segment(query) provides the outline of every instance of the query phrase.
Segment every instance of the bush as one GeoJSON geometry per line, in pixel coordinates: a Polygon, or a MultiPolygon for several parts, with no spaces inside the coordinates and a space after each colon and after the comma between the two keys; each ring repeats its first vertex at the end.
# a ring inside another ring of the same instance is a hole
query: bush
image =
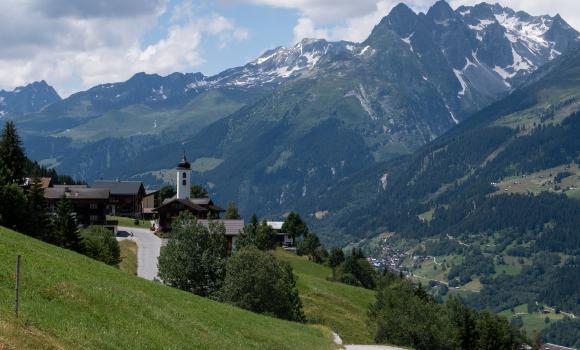
{"type": "Polygon", "coordinates": [[[306,255],[312,257],[314,256],[316,252],[321,246],[320,240],[316,234],[312,233],[306,233],[303,240],[298,242],[297,247],[297,255],[306,255]]]}
{"type": "Polygon", "coordinates": [[[89,257],[109,265],[115,266],[119,264],[121,260],[120,255],[120,249],[117,241],[112,232],[101,227],[91,227],[90,229],[86,230],[81,233],[84,246],[84,254],[89,257]]]}
{"type": "Polygon", "coordinates": [[[268,225],[266,221],[262,221],[259,225],[257,222],[257,218],[253,218],[255,221],[245,226],[239,236],[236,242],[236,249],[242,249],[248,247],[253,246],[261,250],[273,250],[276,246],[276,235],[272,227],[268,225]]]}
{"type": "Polygon", "coordinates": [[[301,303],[296,286],[296,282],[291,268],[289,264],[279,261],[269,253],[263,252],[254,247],[248,247],[240,250],[228,261],[226,275],[221,295],[223,301],[254,312],[269,315],[283,319],[301,322],[305,321],[301,303]]]}
{"type": "Polygon", "coordinates": [[[480,349],[511,350],[519,348],[526,340],[517,328],[509,324],[507,320],[503,318],[486,311],[479,312],[467,308],[456,299],[452,298],[444,305],[438,305],[425,292],[419,285],[404,280],[380,289],[377,293],[376,303],[371,306],[369,313],[372,323],[375,327],[375,340],[380,343],[388,343],[403,346],[411,347],[417,350],[424,350],[451,349],[455,350],[480,349]]]}
{"type": "Polygon", "coordinates": [[[337,279],[342,282],[353,285],[361,286],[368,289],[374,289],[377,283],[378,275],[377,271],[373,268],[367,260],[354,255],[347,257],[337,270],[337,279]],[[344,277],[345,275],[349,276],[344,277]]]}
{"type": "Polygon", "coordinates": [[[208,227],[198,223],[196,218],[190,213],[183,212],[173,226],[172,235],[166,246],[162,247],[158,262],[159,270],[159,277],[168,285],[205,297],[215,297],[221,288],[225,274],[226,254],[225,229],[224,225],[210,221],[208,227]]]}

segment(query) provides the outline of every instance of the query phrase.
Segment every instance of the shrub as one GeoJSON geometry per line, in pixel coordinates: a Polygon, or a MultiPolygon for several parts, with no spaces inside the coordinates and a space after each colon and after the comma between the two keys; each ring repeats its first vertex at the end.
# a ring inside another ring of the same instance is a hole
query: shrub
{"type": "Polygon", "coordinates": [[[117,241],[112,232],[102,227],[91,227],[90,229],[86,230],[81,233],[84,246],[84,254],[87,256],[110,265],[115,266],[119,264],[121,260],[120,255],[120,249],[117,241]]]}
{"type": "Polygon", "coordinates": [[[226,275],[221,295],[223,301],[254,312],[269,315],[283,319],[301,322],[305,321],[301,303],[296,286],[296,282],[290,265],[284,262],[279,261],[273,256],[254,247],[248,247],[240,250],[228,261],[226,275]]]}
{"type": "Polygon", "coordinates": [[[159,270],[159,277],[168,285],[205,297],[215,297],[222,285],[225,274],[226,254],[225,229],[224,225],[210,221],[207,226],[198,223],[196,218],[190,213],[183,212],[173,226],[172,235],[166,246],[162,247],[158,262],[159,270]]]}

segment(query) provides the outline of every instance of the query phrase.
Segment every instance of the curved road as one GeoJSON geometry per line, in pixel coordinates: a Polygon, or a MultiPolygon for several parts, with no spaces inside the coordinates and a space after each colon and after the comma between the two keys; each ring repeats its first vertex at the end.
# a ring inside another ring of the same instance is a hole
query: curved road
{"type": "Polygon", "coordinates": [[[128,239],[134,240],[137,244],[138,250],[138,270],[137,272],[138,276],[150,280],[157,278],[158,270],[158,258],[160,254],[160,249],[162,245],[162,240],[151,232],[151,230],[119,226],[118,229],[117,236],[119,240],[128,239]]]}

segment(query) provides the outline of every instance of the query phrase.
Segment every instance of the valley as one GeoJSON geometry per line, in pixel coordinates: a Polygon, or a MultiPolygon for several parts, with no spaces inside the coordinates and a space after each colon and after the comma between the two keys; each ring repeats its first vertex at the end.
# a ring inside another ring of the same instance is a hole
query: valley
{"type": "MultiPolygon", "coordinates": [[[[215,63],[201,60],[160,73],[145,64],[127,75],[110,75],[112,82],[84,83],[83,89],[62,97],[44,80],[0,91],[0,121],[6,122],[0,145],[0,256],[5,270],[0,272],[0,314],[0,348],[163,348],[336,349],[345,344],[396,344],[421,350],[506,349],[529,344],[536,350],[547,342],[579,347],[580,278],[580,33],[560,15],[538,15],[522,2],[521,9],[486,3],[453,7],[444,0],[438,0],[421,13],[402,3],[375,17],[377,21],[357,41],[303,38],[297,24],[289,46],[274,46],[229,68],[208,74],[178,71],[215,63]],[[11,317],[13,254],[25,255],[23,318],[11,317]]],[[[197,23],[187,28],[200,35],[183,34],[198,48],[208,45],[208,34],[226,57],[228,45],[242,45],[253,33],[215,16],[221,29],[197,23]]],[[[156,18],[172,36],[193,11],[168,2],[175,15],[156,18]]],[[[310,24],[309,11],[285,5],[276,10],[295,12],[301,25],[310,24]]],[[[330,28],[310,26],[313,36],[338,37],[330,28]]],[[[140,60],[158,51],[152,47],[140,60]]],[[[184,55],[194,62],[198,53],[184,55]]]]}

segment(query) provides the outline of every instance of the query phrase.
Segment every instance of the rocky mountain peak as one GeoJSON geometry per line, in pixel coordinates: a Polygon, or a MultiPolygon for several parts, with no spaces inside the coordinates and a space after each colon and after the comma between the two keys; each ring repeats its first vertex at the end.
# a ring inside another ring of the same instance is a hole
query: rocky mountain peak
{"type": "Polygon", "coordinates": [[[439,0],[427,11],[427,16],[438,24],[445,24],[447,20],[448,20],[454,17],[454,11],[448,3],[444,0],[439,0]]]}
{"type": "Polygon", "coordinates": [[[53,87],[49,85],[43,80],[18,87],[11,91],[0,90],[0,117],[11,115],[17,115],[37,112],[46,106],[50,104],[61,100],[61,98],[53,87]]]}

